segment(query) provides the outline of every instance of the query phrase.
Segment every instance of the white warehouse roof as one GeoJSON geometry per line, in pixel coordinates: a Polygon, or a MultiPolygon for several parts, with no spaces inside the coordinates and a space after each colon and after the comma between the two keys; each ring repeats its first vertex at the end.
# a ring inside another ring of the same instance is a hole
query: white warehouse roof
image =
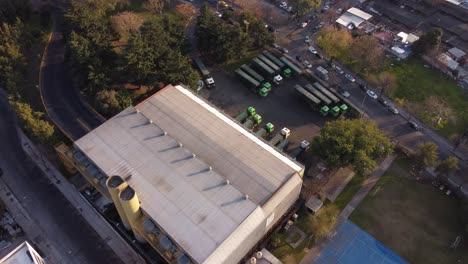
{"type": "Polygon", "coordinates": [[[349,9],[342,15],[336,20],[336,22],[346,27],[351,23],[355,25],[357,27],[365,21],[369,20],[373,16],[357,8],[353,7],[349,9]]]}
{"type": "Polygon", "coordinates": [[[160,226],[196,261],[201,263],[208,259],[219,246],[228,242],[233,245],[243,242],[266,217],[261,208],[280,189],[291,180],[300,184],[301,180],[298,174],[303,168],[251,133],[208,103],[181,86],[168,86],[135,107],[129,107],[74,143],[96,166],[108,176],[117,175],[128,177],[127,182],[136,191],[141,203],[141,209],[160,226]]]}

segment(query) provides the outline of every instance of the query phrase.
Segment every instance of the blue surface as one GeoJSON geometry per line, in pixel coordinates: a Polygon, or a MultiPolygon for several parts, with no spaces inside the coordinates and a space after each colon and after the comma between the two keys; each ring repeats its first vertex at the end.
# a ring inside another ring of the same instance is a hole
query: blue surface
{"type": "Polygon", "coordinates": [[[314,263],[319,264],[409,264],[409,263],[366,232],[354,224],[350,221],[346,221],[339,228],[336,234],[321,252],[319,256],[315,259],[314,263]]]}

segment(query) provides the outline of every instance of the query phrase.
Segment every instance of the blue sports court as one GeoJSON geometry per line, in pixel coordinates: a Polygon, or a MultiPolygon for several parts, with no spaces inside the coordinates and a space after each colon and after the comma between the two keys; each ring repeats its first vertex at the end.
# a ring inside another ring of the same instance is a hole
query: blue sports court
{"type": "Polygon", "coordinates": [[[345,221],[339,228],[336,234],[321,252],[319,256],[315,259],[314,263],[321,264],[409,264],[409,263],[366,232],[354,224],[350,221],[345,221]]]}

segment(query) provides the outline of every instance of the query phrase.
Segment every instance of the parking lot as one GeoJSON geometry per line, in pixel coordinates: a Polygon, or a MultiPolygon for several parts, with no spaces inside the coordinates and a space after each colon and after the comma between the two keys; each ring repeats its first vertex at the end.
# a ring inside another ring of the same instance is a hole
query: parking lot
{"type": "Polygon", "coordinates": [[[247,107],[252,106],[256,109],[257,113],[262,116],[263,122],[259,127],[269,122],[275,124],[275,132],[272,134],[278,133],[284,127],[291,129],[291,136],[288,138],[291,143],[288,149],[291,150],[297,147],[301,140],[307,140],[310,142],[313,137],[319,134],[320,127],[328,120],[332,120],[332,117],[324,117],[320,115],[318,111],[314,110],[295,93],[294,85],[298,84],[303,85],[308,83],[304,78],[293,76],[284,80],[281,85],[273,87],[271,92],[266,98],[262,98],[255,94],[246,86],[232,73],[228,73],[221,71],[211,73],[216,82],[216,88],[209,91],[209,101],[225,111],[229,115],[233,117],[237,116],[241,111],[245,111],[247,107]]]}

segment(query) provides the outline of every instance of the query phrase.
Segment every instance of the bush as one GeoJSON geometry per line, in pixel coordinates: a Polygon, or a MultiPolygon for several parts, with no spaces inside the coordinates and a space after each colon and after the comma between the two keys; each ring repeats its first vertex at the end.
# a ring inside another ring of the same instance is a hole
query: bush
{"type": "Polygon", "coordinates": [[[33,111],[29,104],[16,101],[11,101],[10,103],[17,114],[21,124],[28,134],[29,134],[34,138],[38,140],[43,143],[51,142],[53,137],[54,131],[54,127],[47,121],[42,119],[44,114],[45,113],[33,111]]]}

